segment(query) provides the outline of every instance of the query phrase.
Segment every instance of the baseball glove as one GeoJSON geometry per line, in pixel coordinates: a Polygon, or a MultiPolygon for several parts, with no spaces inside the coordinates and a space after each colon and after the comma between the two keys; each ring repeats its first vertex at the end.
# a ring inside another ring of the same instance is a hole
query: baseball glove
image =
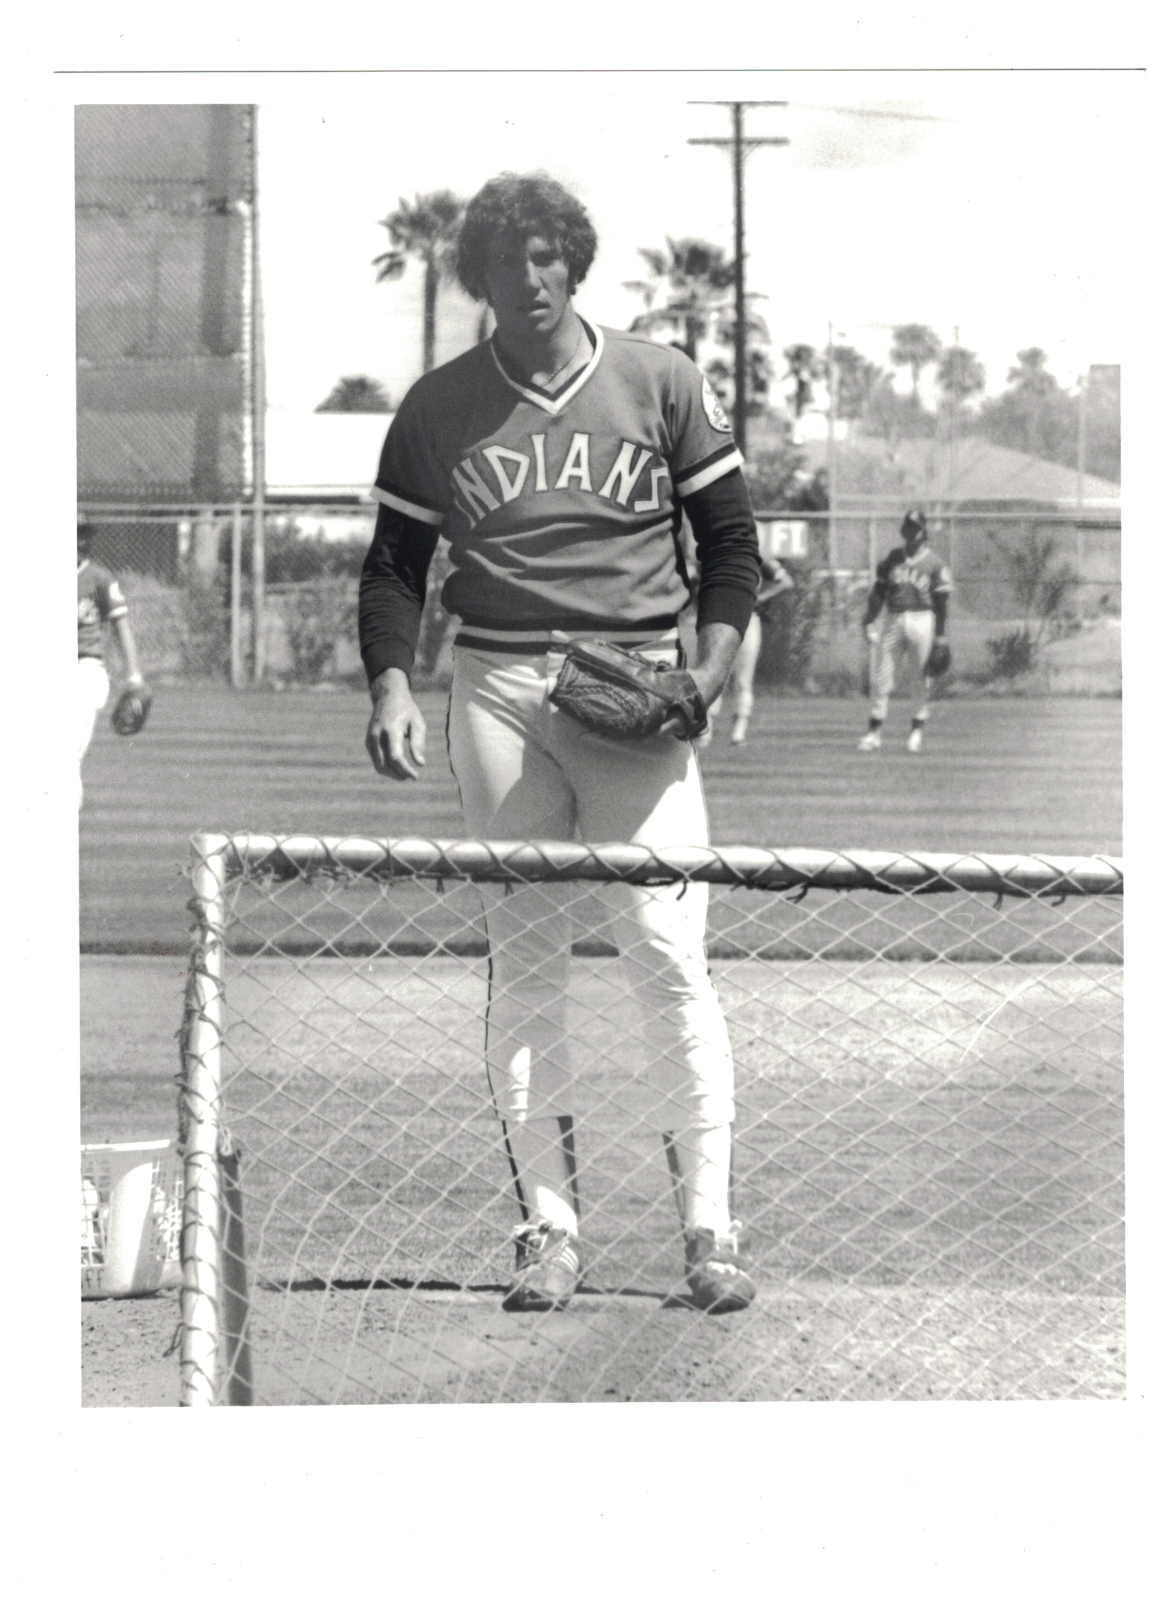
{"type": "Polygon", "coordinates": [[[683,723],[677,737],[690,741],[707,727],[707,710],[693,678],[683,668],[669,668],[650,661],[640,654],[603,641],[586,642],[576,641],[567,646],[564,661],[549,701],[593,732],[615,740],[643,739],[658,733],[669,716],[676,712],[683,723]]]}
{"type": "Polygon", "coordinates": [[[925,669],[926,673],[929,677],[938,677],[943,675],[950,669],[952,657],[949,644],[943,639],[936,639],[932,645],[925,669]]]}
{"type": "Polygon", "coordinates": [[[118,734],[128,736],[138,733],[146,723],[152,703],[152,693],[145,682],[127,685],[121,692],[113,708],[111,715],[112,726],[118,734]]]}

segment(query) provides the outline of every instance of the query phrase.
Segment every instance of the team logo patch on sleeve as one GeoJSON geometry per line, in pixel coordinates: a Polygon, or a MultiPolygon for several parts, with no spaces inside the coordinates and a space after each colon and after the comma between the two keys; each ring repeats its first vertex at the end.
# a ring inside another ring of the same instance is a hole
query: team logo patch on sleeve
{"type": "Polygon", "coordinates": [[[714,429],[727,433],[731,433],[732,425],[726,416],[719,400],[708,379],[704,377],[702,383],[702,403],[708,420],[714,429]]]}

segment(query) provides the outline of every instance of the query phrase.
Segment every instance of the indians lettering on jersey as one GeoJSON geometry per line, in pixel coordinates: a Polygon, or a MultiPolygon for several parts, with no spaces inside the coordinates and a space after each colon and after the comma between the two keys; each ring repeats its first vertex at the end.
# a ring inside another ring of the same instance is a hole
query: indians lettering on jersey
{"type": "Polygon", "coordinates": [[[950,571],[938,555],[926,545],[910,557],[902,547],[895,548],[877,567],[877,587],[884,597],[886,609],[891,613],[933,610],[933,596],[939,594],[949,595],[953,589],[950,571]]]}
{"type": "Polygon", "coordinates": [[[78,657],[104,658],[104,623],[126,615],[128,610],[125,598],[115,578],[104,568],[87,560],[78,566],[78,657]]]}
{"type": "Polygon", "coordinates": [[[452,573],[442,597],[446,609],[464,619],[504,626],[539,626],[567,619],[640,623],[677,615],[690,597],[676,542],[682,499],[743,464],[721,410],[703,375],[682,353],[634,335],[587,326],[595,350],[589,363],[554,396],[529,386],[506,369],[491,340],[427,375],[410,390],[389,430],[373,495],[377,500],[440,531],[449,539],[452,573]]]}

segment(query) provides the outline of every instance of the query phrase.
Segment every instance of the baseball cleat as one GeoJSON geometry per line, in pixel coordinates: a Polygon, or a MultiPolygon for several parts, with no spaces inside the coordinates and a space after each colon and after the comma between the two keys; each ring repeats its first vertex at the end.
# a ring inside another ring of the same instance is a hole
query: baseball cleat
{"type": "Polygon", "coordinates": [[[581,1274],[578,1240],[565,1229],[544,1223],[520,1225],[513,1234],[516,1249],[516,1270],[514,1279],[502,1301],[502,1309],[511,1312],[542,1312],[565,1308],[578,1285],[581,1274]]]}
{"type": "Polygon", "coordinates": [[[923,738],[923,730],[919,728],[914,728],[910,733],[907,740],[906,746],[908,753],[918,753],[921,751],[923,738]]]}
{"type": "Polygon", "coordinates": [[[745,1309],[754,1300],[756,1286],[745,1270],[746,1263],[740,1252],[741,1222],[733,1221],[725,1235],[717,1237],[711,1229],[701,1228],[687,1232],[685,1239],[686,1281],[692,1299],[698,1309],[717,1314],[745,1309]]]}
{"type": "Polygon", "coordinates": [[[881,745],[881,737],[879,731],[869,731],[860,740],[857,747],[860,752],[870,752],[879,749],[881,745]]]}
{"type": "Polygon", "coordinates": [[[749,719],[744,717],[735,717],[730,740],[731,745],[740,745],[745,742],[749,723],[749,719]]]}

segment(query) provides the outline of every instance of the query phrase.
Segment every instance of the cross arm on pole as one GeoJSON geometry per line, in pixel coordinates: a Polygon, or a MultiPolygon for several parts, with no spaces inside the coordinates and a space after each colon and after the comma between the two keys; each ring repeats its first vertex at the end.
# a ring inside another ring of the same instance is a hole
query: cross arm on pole
{"type": "MultiPolygon", "coordinates": [[[[791,142],[788,137],[765,136],[763,137],[745,137],[739,141],[739,148],[746,151],[762,146],[786,146],[791,142]]],[[[687,139],[688,143],[694,145],[709,145],[721,148],[732,149],[736,147],[736,142],[729,138],[699,137],[687,139]]]]}

